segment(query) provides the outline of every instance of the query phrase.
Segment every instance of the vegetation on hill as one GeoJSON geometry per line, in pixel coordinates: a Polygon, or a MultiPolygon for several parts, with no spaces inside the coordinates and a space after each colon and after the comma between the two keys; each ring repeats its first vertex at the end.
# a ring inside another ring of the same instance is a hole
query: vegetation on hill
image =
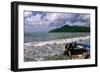
{"type": "Polygon", "coordinates": [[[48,32],[90,32],[90,27],[77,26],[73,26],[65,25],[59,28],[54,29],[48,32]]]}

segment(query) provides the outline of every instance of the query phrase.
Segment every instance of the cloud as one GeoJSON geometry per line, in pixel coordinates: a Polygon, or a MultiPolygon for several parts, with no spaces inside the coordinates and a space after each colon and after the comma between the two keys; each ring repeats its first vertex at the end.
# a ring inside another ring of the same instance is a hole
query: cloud
{"type": "Polygon", "coordinates": [[[90,15],[88,14],[73,14],[75,15],[71,15],[69,20],[66,21],[66,25],[67,24],[71,26],[81,26],[90,27],[90,15]]]}
{"type": "Polygon", "coordinates": [[[78,13],[62,13],[48,12],[40,12],[35,11],[31,12],[24,12],[25,15],[24,16],[25,30],[27,31],[31,30],[29,31],[36,32],[47,32],[52,29],[60,27],[64,25],[77,26],[84,26],[89,27],[90,25],[90,15],[88,14],[84,14],[80,13],[82,14],[78,13]]]}
{"type": "Polygon", "coordinates": [[[25,11],[24,13],[24,17],[26,17],[33,14],[32,13],[31,11],[25,11]]]}

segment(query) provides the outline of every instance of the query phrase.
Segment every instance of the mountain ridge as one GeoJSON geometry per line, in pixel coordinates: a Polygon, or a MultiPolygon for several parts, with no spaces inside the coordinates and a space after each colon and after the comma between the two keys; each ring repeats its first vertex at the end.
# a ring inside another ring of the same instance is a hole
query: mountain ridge
{"type": "Polygon", "coordinates": [[[90,32],[90,27],[78,26],[74,26],[64,25],[64,26],[57,28],[54,29],[48,32],[90,32]]]}

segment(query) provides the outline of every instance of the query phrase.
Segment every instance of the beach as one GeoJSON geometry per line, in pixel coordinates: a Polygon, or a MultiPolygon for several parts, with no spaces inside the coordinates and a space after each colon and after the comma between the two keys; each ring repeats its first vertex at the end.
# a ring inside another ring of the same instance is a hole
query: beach
{"type": "Polygon", "coordinates": [[[32,42],[24,43],[24,60],[25,62],[32,61],[38,61],[53,60],[63,60],[64,58],[64,60],[69,58],[62,56],[63,53],[65,49],[65,45],[68,43],[73,42],[80,42],[81,39],[83,42],[83,43],[90,39],[90,36],[85,36],[83,37],[79,37],[64,39],[60,39],[54,40],[44,41],[32,42]]]}

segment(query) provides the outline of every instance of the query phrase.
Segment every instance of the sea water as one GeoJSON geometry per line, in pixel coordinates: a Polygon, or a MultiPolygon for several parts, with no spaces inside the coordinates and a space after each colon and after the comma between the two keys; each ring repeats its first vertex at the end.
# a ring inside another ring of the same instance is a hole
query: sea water
{"type": "MultiPolygon", "coordinates": [[[[31,33],[33,32],[28,33],[30,32],[26,33],[25,31],[24,36],[24,43],[31,42],[45,41],[54,40],[63,39],[72,38],[79,37],[90,36],[90,33],[80,32],[74,33],[76,32],[72,33],[31,33]]],[[[88,42],[89,42],[89,41],[88,40],[88,42]]]]}

